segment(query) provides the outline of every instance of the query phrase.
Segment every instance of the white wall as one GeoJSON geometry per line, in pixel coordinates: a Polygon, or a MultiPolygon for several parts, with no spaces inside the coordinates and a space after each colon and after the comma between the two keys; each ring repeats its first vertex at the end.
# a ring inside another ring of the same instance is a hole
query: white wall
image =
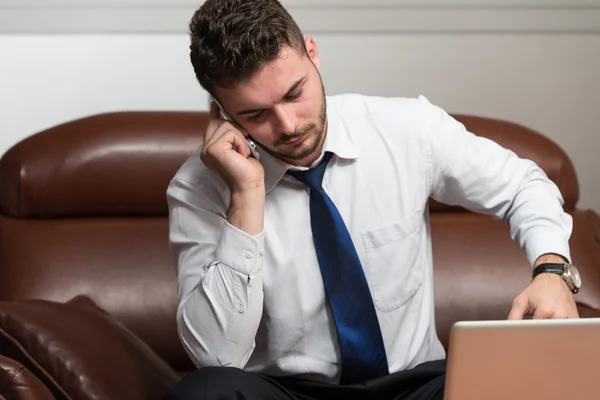
{"type": "MultiPolygon", "coordinates": [[[[321,51],[323,77],[329,93],[354,92],[394,96],[412,96],[423,94],[449,111],[509,119],[540,131],[559,143],[574,161],[581,185],[580,206],[600,211],[600,186],[596,175],[600,168],[600,138],[596,121],[600,110],[600,17],[592,1],[579,1],[571,12],[556,6],[542,9],[519,22],[517,9],[507,8],[512,14],[502,14],[504,8],[468,7],[469,0],[457,1],[465,9],[389,8],[395,0],[381,1],[386,7],[361,8],[359,0],[329,0],[334,4],[355,4],[346,15],[331,21],[331,9],[316,13],[308,6],[293,11],[308,34],[314,34],[321,51]],[[391,14],[398,16],[396,20],[384,19],[391,14]],[[360,18],[370,13],[372,18],[360,18]]],[[[0,7],[0,21],[9,22],[0,38],[0,154],[21,139],[50,126],[86,115],[115,110],[206,110],[207,98],[196,82],[188,59],[187,34],[164,26],[155,33],[143,32],[143,22],[129,33],[119,32],[118,24],[109,29],[101,24],[88,33],[81,25],[74,33],[63,33],[65,25],[48,26],[47,33],[28,25],[22,14],[10,14],[0,7]],[[13,22],[20,15],[23,23],[13,22]]],[[[189,16],[191,7],[175,14],[181,22],[181,15],[189,16]]]]}
{"type": "Polygon", "coordinates": [[[0,153],[21,139],[35,132],[72,119],[102,112],[128,110],[198,110],[207,108],[207,97],[196,82],[187,52],[185,35],[165,34],[158,35],[62,34],[8,35],[0,36],[0,153]]]}

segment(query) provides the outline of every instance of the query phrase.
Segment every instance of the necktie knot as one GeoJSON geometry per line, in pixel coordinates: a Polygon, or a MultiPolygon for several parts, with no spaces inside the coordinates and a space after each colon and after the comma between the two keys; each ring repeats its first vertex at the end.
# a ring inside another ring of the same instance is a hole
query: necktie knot
{"type": "Polygon", "coordinates": [[[302,171],[288,171],[288,175],[289,174],[309,187],[312,191],[318,191],[322,189],[322,183],[325,171],[328,163],[332,156],[332,152],[327,152],[324,157],[322,161],[315,167],[308,170],[302,171]]]}

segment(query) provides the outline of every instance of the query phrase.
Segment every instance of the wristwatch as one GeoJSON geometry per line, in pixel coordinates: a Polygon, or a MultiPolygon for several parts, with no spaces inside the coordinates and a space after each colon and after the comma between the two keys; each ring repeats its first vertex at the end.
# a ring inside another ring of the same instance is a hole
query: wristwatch
{"type": "Polygon", "coordinates": [[[580,288],[582,284],[581,278],[578,269],[574,265],[566,263],[544,263],[537,266],[534,270],[532,279],[541,273],[553,273],[561,276],[565,281],[570,290],[574,293],[578,293],[580,288]]]}

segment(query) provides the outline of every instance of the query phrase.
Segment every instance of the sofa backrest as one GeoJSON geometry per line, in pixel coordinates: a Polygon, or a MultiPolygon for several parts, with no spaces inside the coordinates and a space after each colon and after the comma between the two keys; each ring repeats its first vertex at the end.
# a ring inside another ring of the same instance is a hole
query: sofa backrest
{"type": "MultiPolygon", "coordinates": [[[[35,298],[65,302],[78,295],[87,295],[141,337],[178,371],[190,370],[193,366],[179,344],[174,320],[177,301],[176,275],[168,250],[168,222],[165,190],[169,181],[186,158],[201,144],[202,132],[208,120],[207,113],[181,112],[123,112],[93,116],[60,125],[31,136],[11,148],[0,160],[0,301],[35,298]]],[[[562,191],[568,210],[573,210],[578,200],[578,186],[573,166],[563,151],[551,141],[524,127],[506,122],[469,116],[456,116],[474,133],[490,138],[537,162],[562,191]]],[[[446,219],[467,216],[465,211],[431,202],[432,215],[444,213],[446,219]]],[[[447,273],[436,283],[436,292],[450,294],[459,274],[447,273]]],[[[452,317],[446,317],[437,329],[446,332],[451,322],[461,316],[461,309],[452,311],[452,317]]],[[[459,294],[451,304],[469,310],[471,298],[459,294]]]]}

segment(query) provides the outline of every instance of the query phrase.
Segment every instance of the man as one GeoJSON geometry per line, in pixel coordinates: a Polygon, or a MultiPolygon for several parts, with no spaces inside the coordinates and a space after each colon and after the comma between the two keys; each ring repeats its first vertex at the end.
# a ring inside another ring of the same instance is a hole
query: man
{"type": "MultiPolygon", "coordinates": [[[[306,38],[278,0],[209,0],[195,13],[191,22],[191,60],[199,82],[223,108],[211,105],[211,120],[204,133],[204,146],[181,167],[168,188],[171,246],[178,273],[179,290],[178,325],[181,342],[198,369],[175,386],[167,399],[442,399],[446,355],[435,333],[431,247],[426,202],[431,198],[505,219],[532,265],[569,262],[570,217],[563,212],[561,193],[536,165],[486,139],[476,137],[427,99],[388,99],[355,95],[326,96],[319,72],[319,54],[313,38],[306,38]],[[246,141],[250,137],[259,144],[259,156],[253,157],[246,141]]],[[[516,300],[508,318],[576,318],[577,312],[572,292],[560,275],[542,272],[516,300]]]]}

